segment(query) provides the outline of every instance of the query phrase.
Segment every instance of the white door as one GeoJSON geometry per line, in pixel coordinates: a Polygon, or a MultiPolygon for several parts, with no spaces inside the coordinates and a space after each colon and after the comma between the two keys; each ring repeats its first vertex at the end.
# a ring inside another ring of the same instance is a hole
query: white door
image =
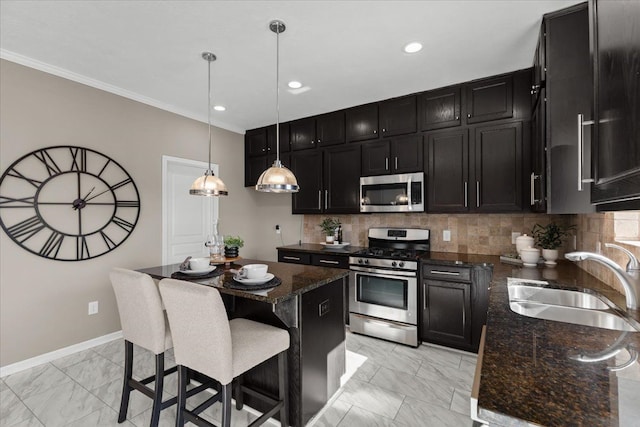
{"type": "MultiPolygon", "coordinates": [[[[162,210],[163,226],[163,240],[162,261],[163,265],[182,262],[187,256],[208,256],[209,252],[204,244],[207,238],[215,230],[214,226],[218,219],[218,197],[190,196],[189,190],[193,181],[203,174],[208,167],[208,163],[167,156],[163,156],[162,210]]],[[[218,165],[212,165],[214,173],[218,174],[218,165]]]]}

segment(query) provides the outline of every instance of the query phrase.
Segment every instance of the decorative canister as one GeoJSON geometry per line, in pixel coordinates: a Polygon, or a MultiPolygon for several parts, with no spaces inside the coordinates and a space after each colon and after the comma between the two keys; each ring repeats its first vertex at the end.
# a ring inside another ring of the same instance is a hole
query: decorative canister
{"type": "Polygon", "coordinates": [[[516,240],[516,249],[519,255],[521,254],[522,249],[532,247],[534,246],[534,238],[525,234],[522,235],[517,237],[516,240]]]}

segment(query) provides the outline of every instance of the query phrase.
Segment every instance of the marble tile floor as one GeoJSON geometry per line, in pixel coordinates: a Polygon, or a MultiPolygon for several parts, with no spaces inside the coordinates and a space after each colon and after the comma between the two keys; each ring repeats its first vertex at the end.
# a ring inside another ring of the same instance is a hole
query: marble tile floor
{"type": "MultiPolygon", "coordinates": [[[[325,407],[308,425],[314,427],[337,426],[341,427],[378,426],[472,426],[469,415],[469,398],[476,361],[476,355],[424,344],[416,349],[347,332],[347,371],[342,386],[325,407]]],[[[105,426],[144,427],[149,425],[151,400],[137,392],[132,392],[127,421],[121,425],[117,423],[124,358],[124,346],[122,340],[117,340],[0,379],[0,427],[56,426],[91,427],[105,426]]],[[[136,347],[134,363],[134,375],[140,378],[153,374],[154,355],[136,347]]],[[[258,416],[249,410],[238,411],[234,409],[232,426],[246,426],[258,416]]],[[[175,425],[175,406],[161,412],[160,427],[175,425]]],[[[177,375],[173,374],[165,379],[165,398],[176,395],[177,375]]],[[[204,412],[204,417],[217,424],[220,420],[219,405],[215,405],[204,412]]],[[[189,405],[193,407],[204,400],[205,396],[189,399],[189,405]]],[[[175,364],[171,352],[165,362],[168,367],[175,364]]],[[[267,427],[277,427],[280,423],[273,421],[267,427]]]]}

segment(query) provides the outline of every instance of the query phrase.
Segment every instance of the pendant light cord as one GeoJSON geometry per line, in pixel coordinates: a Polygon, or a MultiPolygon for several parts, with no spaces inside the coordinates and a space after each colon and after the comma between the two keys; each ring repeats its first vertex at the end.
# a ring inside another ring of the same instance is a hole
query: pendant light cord
{"type": "Polygon", "coordinates": [[[280,90],[279,85],[279,45],[280,23],[276,23],[276,35],[277,39],[276,56],[276,110],[277,114],[276,121],[276,147],[277,163],[280,164],[279,151],[279,141],[280,137],[279,122],[279,94],[280,90]]]}
{"type": "Polygon", "coordinates": [[[209,141],[208,164],[208,171],[213,175],[211,164],[211,147],[212,143],[211,138],[211,97],[212,99],[211,92],[211,58],[208,61],[208,137],[209,141]]]}

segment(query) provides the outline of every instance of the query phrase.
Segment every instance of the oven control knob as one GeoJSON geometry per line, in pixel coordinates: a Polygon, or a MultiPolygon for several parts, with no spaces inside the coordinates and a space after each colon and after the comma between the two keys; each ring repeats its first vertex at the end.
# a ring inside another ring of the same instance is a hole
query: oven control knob
{"type": "Polygon", "coordinates": [[[358,263],[361,264],[363,263],[363,259],[358,259],[358,263]]]}
{"type": "Polygon", "coordinates": [[[369,264],[369,260],[367,259],[365,259],[364,262],[365,264],[369,264]]]}
{"type": "Polygon", "coordinates": [[[405,264],[404,261],[400,261],[399,263],[399,267],[404,267],[405,264]]]}
{"type": "Polygon", "coordinates": [[[391,267],[396,267],[397,263],[394,261],[392,261],[391,265],[393,266],[391,267]]]}

